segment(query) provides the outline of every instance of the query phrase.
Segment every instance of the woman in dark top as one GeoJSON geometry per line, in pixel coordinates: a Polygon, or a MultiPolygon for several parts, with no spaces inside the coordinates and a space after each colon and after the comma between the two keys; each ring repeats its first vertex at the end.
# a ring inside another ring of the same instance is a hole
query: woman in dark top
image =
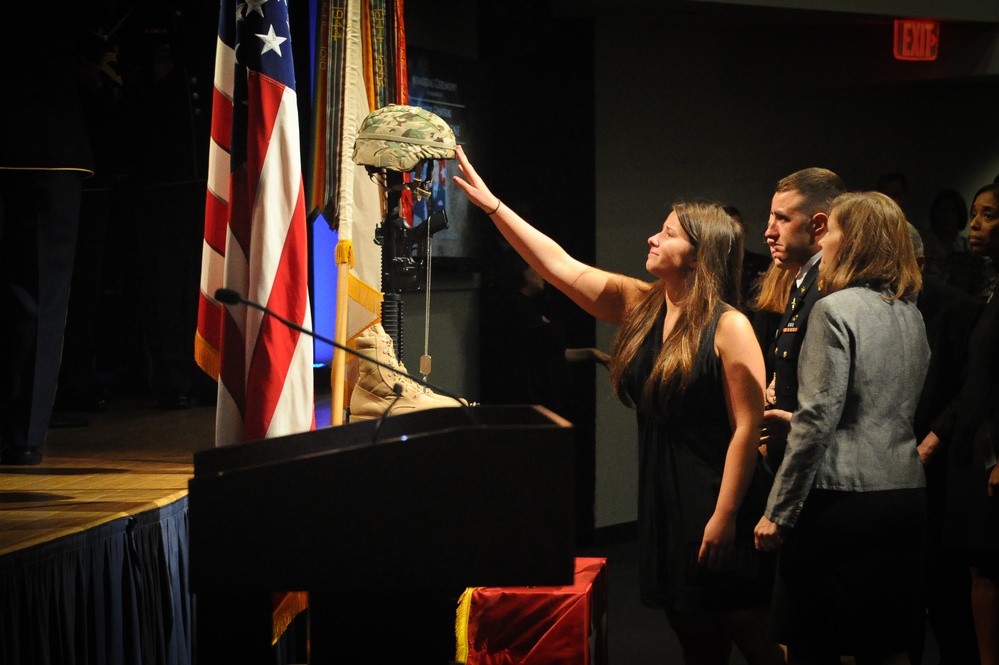
{"type": "Polygon", "coordinates": [[[640,428],[640,483],[639,516],[642,600],[648,604],[664,608],[689,663],[727,664],[733,642],[752,664],[784,662],[779,646],[766,640],[769,569],[766,558],[752,551],[752,528],[768,488],[757,464],[764,376],[762,353],[747,317],[726,302],[738,303],[743,237],[741,227],[718,205],[676,203],[659,232],[650,237],[645,269],[659,279],[651,283],[588,266],[572,258],[559,245],[526,222],[491,193],[459,148],[457,154],[462,175],[454,180],[474,204],[484,210],[513,248],[543,277],[593,316],[619,326],[610,365],[612,383],[621,399],[638,407],[640,428]]]}
{"type": "Polygon", "coordinates": [[[929,228],[923,234],[925,260],[924,273],[935,276],[950,285],[977,298],[984,298],[996,274],[993,266],[969,245],[969,240],[962,232],[967,226],[969,218],[966,200],[957,190],[947,188],[939,191],[932,202],[929,214],[929,228]]]}
{"type": "MultiPolygon", "coordinates": [[[[728,307],[720,304],[704,329],[688,383],[664,415],[653,409],[638,409],[640,469],[639,488],[639,525],[642,530],[641,592],[643,604],[694,611],[724,611],[767,604],[772,578],[750,546],[753,527],[764,508],[769,481],[761,472],[754,476],[736,518],[736,537],[730,551],[730,567],[723,573],[707,575],[696,565],[704,530],[714,511],[732,432],[725,396],[722,362],[710,341],[715,339],[719,320],[728,307]]],[[[628,399],[638,404],[663,345],[661,332],[666,314],[664,307],[622,379],[628,399]]]]}
{"type": "MultiPolygon", "coordinates": [[[[933,423],[932,430],[919,445],[920,456],[925,463],[935,454],[947,454],[947,490],[943,541],[962,552],[969,566],[972,582],[971,601],[981,664],[999,665],[999,466],[996,461],[999,454],[999,301],[994,284],[988,300],[969,337],[965,379],[957,397],[933,423]],[[938,452],[941,446],[947,449],[944,453],[938,452]]],[[[971,210],[969,245],[976,255],[990,257],[994,263],[999,262],[999,184],[994,183],[983,187],[975,194],[971,210]]]]}

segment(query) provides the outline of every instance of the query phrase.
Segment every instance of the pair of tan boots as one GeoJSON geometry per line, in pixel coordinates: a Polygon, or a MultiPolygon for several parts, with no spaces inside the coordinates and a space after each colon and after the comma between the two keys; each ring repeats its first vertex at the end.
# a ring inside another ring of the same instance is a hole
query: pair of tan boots
{"type": "Polygon", "coordinates": [[[358,376],[350,397],[349,410],[349,423],[380,417],[391,409],[392,415],[426,409],[461,406],[455,399],[437,394],[407,376],[408,372],[404,365],[395,356],[393,340],[379,323],[368,328],[354,339],[355,347],[358,352],[393,368],[389,369],[364,359],[358,359],[358,376]],[[401,394],[397,396],[394,390],[395,385],[400,385],[401,394]]]}

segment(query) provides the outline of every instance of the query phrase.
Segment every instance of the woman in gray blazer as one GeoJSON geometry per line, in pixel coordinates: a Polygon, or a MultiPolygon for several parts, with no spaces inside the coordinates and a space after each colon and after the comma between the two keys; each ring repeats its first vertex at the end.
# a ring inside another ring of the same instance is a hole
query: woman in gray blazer
{"type": "Polygon", "coordinates": [[[756,544],[761,551],[780,547],[771,621],[771,637],[787,646],[790,663],[838,663],[843,656],[855,657],[857,663],[908,663],[905,652],[922,634],[920,570],[925,524],[925,482],[913,431],[913,418],[928,364],[929,349],[922,320],[914,301],[922,283],[904,214],[892,200],[877,192],[843,194],[834,201],[822,243],[823,257],[819,278],[827,296],[812,309],[799,363],[799,406],[791,418],[786,457],[776,476],[765,513],[756,529],[756,544]]]}

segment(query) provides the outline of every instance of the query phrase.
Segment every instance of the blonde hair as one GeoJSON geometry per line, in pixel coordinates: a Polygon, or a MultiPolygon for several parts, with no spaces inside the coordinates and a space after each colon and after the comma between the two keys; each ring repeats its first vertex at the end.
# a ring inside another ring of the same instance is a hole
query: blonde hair
{"type": "MultiPolygon", "coordinates": [[[[679,202],[673,208],[696,253],[697,262],[690,276],[679,319],[663,343],[641,395],[639,406],[649,414],[668,412],[688,385],[700,346],[704,329],[719,306],[738,305],[744,237],[743,228],[717,204],[679,202]]],[[[628,369],[666,304],[664,283],[660,281],[651,287],[626,316],[615,336],[610,367],[611,382],[616,394],[625,404],[630,402],[624,379],[628,369]]]]}
{"type": "Polygon", "coordinates": [[[905,214],[891,198],[878,192],[849,192],[834,199],[830,215],[842,229],[842,239],[835,257],[824,257],[820,266],[820,286],[826,294],[852,286],[862,285],[883,292],[886,300],[910,300],[918,294],[923,284],[905,214]]]}

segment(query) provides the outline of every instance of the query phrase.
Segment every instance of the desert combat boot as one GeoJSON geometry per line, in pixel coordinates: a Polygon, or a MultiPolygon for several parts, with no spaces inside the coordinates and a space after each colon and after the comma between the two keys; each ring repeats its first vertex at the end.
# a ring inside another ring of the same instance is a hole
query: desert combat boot
{"type": "Polygon", "coordinates": [[[356,350],[363,355],[376,360],[394,369],[388,369],[360,357],[358,379],[352,391],[349,406],[349,421],[353,422],[380,417],[390,409],[392,413],[403,413],[434,408],[462,406],[455,399],[439,395],[405,375],[409,372],[396,358],[392,339],[379,323],[368,328],[355,339],[356,350]],[[398,384],[402,393],[397,398],[394,388],[398,384]]]}

